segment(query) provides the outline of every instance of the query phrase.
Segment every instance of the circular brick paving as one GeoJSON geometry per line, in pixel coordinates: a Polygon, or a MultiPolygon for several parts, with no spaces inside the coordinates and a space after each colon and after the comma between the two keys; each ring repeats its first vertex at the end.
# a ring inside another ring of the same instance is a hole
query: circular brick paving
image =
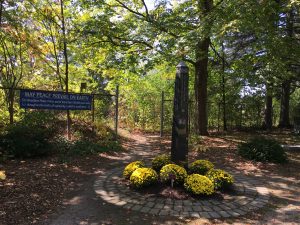
{"type": "Polygon", "coordinates": [[[96,180],[94,186],[95,192],[105,201],[114,205],[140,212],[163,216],[175,216],[201,218],[219,218],[236,217],[261,208],[267,204],[269,197],[269,193],[267,188],[263,187],[262,183],[253,178],[242,175],[237,172],[231,172],[235,180],[234,188],[236,191],[236,195],[225,195],[223,200],[203,200],[199,199],[195,200],[179,200],[147,196],[142,195],[124,186],[120,181],[122,174],[123,168],[115,168],[107,173],[106,175],[99,176],[96,180]]]}

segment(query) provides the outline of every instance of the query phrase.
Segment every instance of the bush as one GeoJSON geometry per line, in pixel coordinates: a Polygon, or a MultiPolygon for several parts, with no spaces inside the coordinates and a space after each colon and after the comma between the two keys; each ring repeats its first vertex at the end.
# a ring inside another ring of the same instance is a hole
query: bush
{"type": "Polygon", "coordinates": [[[206,177],[198,174],[191,174],[193,175],[189,175],[185,181],[184,186],[187,191],[193,194],[198,195],[210,195],[214,193],[214,185],[212,181],[206,177]]]}
{"type": "Polygon", "coordinates": [[[145,164],[141,161],[137,161],[133,162],[127,165],[124,170],[123,172],[123,176],[127,179],[129,179],[132,174],[136,169],[140,168],[145,167],[145,164]]]}
{"type": "Polygon", "coordinates": [[[238,151],[241,156],[248,159],[257,161],[266,162],[282,163],[287,161],[287,156],[284,150],[280,144],[275,140],[262,137],[256,137],[247,142],[248,143],[243,143],[238,146],[238,151]]]}
{"type": "Polygon", "coordinates": [[[206,160],[197,160],[195,161],[190,165],[189,170],[190,174],[197,174],[204,175],[210,170],[214,168],[213,162],[212,164],[210,161],[206,160]]]}
{"type": "Polygon", "coordinates": [[[49,113],[43,112],[36,112],[27,113],[23,119],[13,125],[9,126],[4,134],[0,138],[0,145],[4,150],[6,154],[12,155],[17,158],[28,158],[48,155],[51,151],[50,140],[55,133],[57,128],[55,126],[54,120],[54,116],[49,113]]]}
{"type": "Polygon", "coordinates": [[[138,168],[131,174],[130,179],[131,185],[136,188],[140,188],[149,186],[158,182],[158,176],[156,172],[156,171],[151,168],[138,168]]]}
{"type": "Polygon", "coordinates": [[[163,166],[161,170],[160,171],[160,180],[165,183],[171,182],[172,175],[174,178],[174,184],[182,184],[187,176],[187,174],[186,170],[182,167],[175,164],[168,164],[164,166],[163,166]]]}
{"type": "Polygon", "coordinates": [[[163,154],[156,156],[152,161],[152,168],[157,171],[159,172],[163,166],[164,166],[171,163],[171,159],[169,155],[163,154]]]}
{"type": "Polygon", "coordinates": [[[103,150],[102,146],[96,143],[90,142],[92,141],[82,140],[78,140],[74,142],[70,150],[70,153],[74,155],[80,155],[82,156],[96,153],[101,152],[103,152],[103,150]]]}
{"type": "Polygon", "coordinates": [[[65,157],[80,156],[84,156],[93,154],[97,153],[115,151],[120,151],[122,148],[119,143],[114,141],[107,142],[101,143],[103,142],[94,142],[94,140],[80,139],[82,140],[71,141],[62,136],[57,136],[55,141],[52,144],[53,148],[57,149],[60,156],[65,157]]]}
{"type": "Polygon", "coordinates": [[[229,187],[234,183],[234,179],[230,174],[225,171],[218,169],[213,169],[209,171],[206,176],[212,181],[216,190],[218,190],[225,189],[229,187]]]}

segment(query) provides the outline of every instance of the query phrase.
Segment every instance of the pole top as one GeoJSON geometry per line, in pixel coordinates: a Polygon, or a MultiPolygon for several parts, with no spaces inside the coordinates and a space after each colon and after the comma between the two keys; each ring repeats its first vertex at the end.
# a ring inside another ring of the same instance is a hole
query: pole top
{"type": "Polygon", "coordinates": [[[189,69],[187,65],[186,66],[185,62],[181,61],[176,67],[177,68],[177,72],[184,73],[188,73],[188,69],[189,69]]]}
{"type": "Polygon", "coordinates": [[[180,61],[178,65],[177,64],[177,68],[180,67],[186,67],[188,66],[184,63],[186,62],[180,61]]]}

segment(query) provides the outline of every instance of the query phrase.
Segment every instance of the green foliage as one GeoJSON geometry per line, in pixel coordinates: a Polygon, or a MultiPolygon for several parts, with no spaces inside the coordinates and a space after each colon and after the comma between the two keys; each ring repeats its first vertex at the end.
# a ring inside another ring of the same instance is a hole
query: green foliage
{"type": "Polygon", "coordinates": [[[198,135],[199,134],[191,134],[189,137],[189,144],[194,145],[203,144],[203,137],[198,135]]]}
{"type": "MultiPolygon", "coordinates": [[[[221,127],[220,117],[223,111],[228,124],[236,127],[249,126],[260,126],[262,122],[261,112],[263,108],[265,96],[264,89],[265,83],[272,83],[274,87],[279,87],[283,79],[297,80],[297,74],[291,71],[290,65],[298,65],[300,48],[296,41],[300,31],[291,28],[295,27],[298,15],[299,1],[246,1],[244,5],[237,1],[209,1],[208,5],[200,1],[176,1],[176,4],[168,4],[168,1],[146,1],[148,12],[141,1],[108,1],[76,1],[64,0],[64,15],[66,22],[66,39],[75,41],[68,41],[68,51],[70,58],[68,62],[69,75],[69,91],[80,92],[80,82],[86,82],[88,86],[86,92],[112,91],[118,83],[121,89],[120,112],[120,122],[131,129],[158,130],[161,95],[162,90],[166,95],[166,99],[170,99],[174,92],[172,87],[177,61],[184,59],[189,62],[191,79],[188,86],[198,88],[194,82],[196,70],[194,64],[199,60],[198,47],[204,38],[210,38],[211,47],[209,52],[208,79],[207,87],[209,99],[204,99],[208,104],[208,127],[221,127]],[[221,105],[223,93],[226,98],[226,105],[221,105]],[[226,51],[221,51],[223,43],[226,51]],[[224,91],[222,77],[224,75],[224,91]],[[289,51],[293,45],[293,52],[289,51]],[[225,62],[223,67],[222,57],[225,62]]],[[[35,88],[50,90],[66,90],[64,81],[66,62],[63,58],[63,40],[61,8],[59,1],[18,1],[2,1],[1,22],[10,28],[1,30],[0,52],[1,76],[0,83],[4,86],[35,88]]],[[[7,108],[9,97],[8,92],[0,91],[0,128],[8,123],[9,114],[7,108]]],[[[165,102],[165,130],[170,130],[172,117],[172,102],[165,102]]],[[[104,108],[95,113],[95,117],[109,115],[105,110],[112,102],[101,100],[95,104],[95,109],[104,108]]],[[[278,123],[280,105],[277,96],[274,100],[274,124],[278,123]]],[[[299,91],[293,87],[291,91],[295,97],[291,104],[291,111],[299,101],[299,91]]],[[[16,93],[13,113],[16,120],[22,111],[17,106],[18,95],[16,93]]],[[[90,118],[89,112],[71,112],[80,117],[90,118]]],[[[191,127],[195,123],[192,116],[191,127]]],[[[197,110],[194,105],[192,114],[197,110]]],[[[274,89],[274,96],[279,91],[274,89]]],[[[292,87],[297,83],[292,81],[292,87]]]]}
{"type": "Polygon", "coordinates": [[[284,150],[280,144],[275,140],[262,137],[255,137],[247,142],[243,143],[238,146],[238,151],[241,156],[248,159],[257,161],[266,162],[283,163],[287,161],[287,156],[284,150]]]}
{"type": "Polygon", "coordinates": [[[0,145],[4,150],[5,153],[13,156],[17,158],[27,158],[43,156],[47,155],[51,153],[51,146],[50,141],[53,136],[56,132],[57,128],[54,123],[54,117],[51,113],[41,112],[36,112],[27,113],[23,119],[11,126],[9,126],[5,133],[1,136],[1,140],[0,145]]]}
{"type": "Polygon", "coordinates": [[[99,152],[103,152],[101,144],[100,146],[99,144],[84,140],[77,140],[79,141],[75,141],[71,149],[72,154],[77,155],[86,155],[93,154],[99,152]]]}
{"type": "Polygon", "coordinates": [[[198,174],[190,174],[185,181],[184,186],[187,191],[193,194],[198,195],[210,195],[214,193],[214,185],[212,181],[206,177],[198,174]]]}
{"type": "Polygon", "coordinates": [[[94,142],[93,140],[81,139],[74,141],[70,141],[65,138],[65,137],[60,136],[56,138],[56,139],[52,144],[53,148],[58,152],[61,157],[66,158],[74,156],[85,156],[97,153],[105,152],[118,151],[121,149],[119,143],[114,141],[101,143],[99,142],[94,142]]]}
{"type": "Polygon", "coordinates": [[[123,176],[127,179],[129,179],[132,174],[136,169],[145,167],[145,164],[141,161],[134,161],[136,162],[132,162],[126,166],[123,172],[123,176]]]}
{"type": "Polygon", "coordinates": [[[107,125],[106,122],[102,120],[99,120],[93,123],[95,130],[97,136],[103,138],[101,139],[111,140],[113,139],[115,134],[112,131],[107,125]]]}
{"type": "Polygon", "coordinates": [[[212,164],[210,161],[206,160],[197,160],[193,162],[189,167],[189,173],[191,174],[195,173],[196,174],[204,175],[210,170],[214,168],[213,162],[212,164]]]}
{"type": "Polygon", "coordinates": [[[234,179],[232,175],[231,175],[225,171],[220,169],[211,169],[206,175],[213,183],[214,184],[214,188],[217,190],[225,189],[229,187],[234,183],[234,179]]]}
{"type": "Polygon", "coordinates": [[[156,156],[152,161],[152,168],[158,172],[160,171],[162,167],[166,165],[171,163],[171,159],[169,155],[165,154],[163,154],[156,156]]]}
{"type": "Polygon", "coordinates": [[[156,171],[151,168],[138,168],[131,174],[130,178],[130,182],[132,186],[136,188],[140,188],[149,186],[158,182],[158,176],[156,172],[156,171]]]}
{"type": "Polygon", "coordinates": [[[187,176],[187,174],[186,170],[182,167],[175,164],[168,164],[164,166],[163,166],[161,170],[160,171],[160,180],[165,183],[170,183],[172,177],[174,180],[174,184],[182,184],[187,176]]]}

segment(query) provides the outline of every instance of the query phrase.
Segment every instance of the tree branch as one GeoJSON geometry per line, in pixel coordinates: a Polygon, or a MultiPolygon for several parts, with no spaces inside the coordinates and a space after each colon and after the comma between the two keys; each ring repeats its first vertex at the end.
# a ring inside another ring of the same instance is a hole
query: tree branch
{"type": "Polygon", "coordinates": [[[122,2],[118,0],[115,1],[118,2],[121,6],[129,11],[134,14],[138,16],[140,16],[144,18],[146,18],[146,16],[141,13],[134,10],[130,8],[125,4],[122,2]]]}
{"type": "MultiPolygon", "coordinates": [[[[157,21],[153,20],[153,18],[148,14],[145,15],[132,9],[127,6],[122,2],[120,0],[116,0],[121,6],[122,7],[126,9],[130,12],[140,17],[141,17],[147,22],[155,26],[161,31],[166,33],[172,36],[172,37],[179,38],[179,35],[176,34],[170,31],[165,27],[160,25],[157,21]]],[[[146,4],[143,5],[146,7],[146,4]]],[[[147,10],[148,10],[147,8],[146,12],[147,14],[147,10]]],[[[143,0],[141,1],[145,2],[143,0]]]]}
{"type": "Polygon", "coordinates": [[[142,0],[142,2],[144,6],[146,12],[146,16],[149,18],[150,17],[149,14],[148,8],[144,0],[142,0]]]}
{"type": "Polygon", "coordinates": [[[209,44],[211,48],[215,54],[219,59],[224,60],[225,63],[227,67],[230,67],[229,63],[226,61],[224,57],[220,55],[213,45],[211,41],[210,44],[209,44]]]}

